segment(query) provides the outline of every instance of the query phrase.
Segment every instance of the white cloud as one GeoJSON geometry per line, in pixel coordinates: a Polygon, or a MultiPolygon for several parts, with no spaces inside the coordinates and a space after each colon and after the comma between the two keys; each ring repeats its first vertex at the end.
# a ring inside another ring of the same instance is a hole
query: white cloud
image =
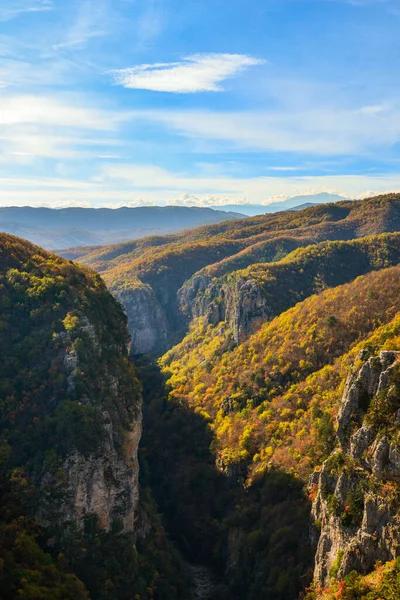
{"type": "Polygon", "coordinates": [[[43,126],[61,126],[66,128],[71,127],[89,130],[114,130],[120,122],[127,121],[128,115],[122,112],[118,113],[85,106],[80,96],[71,96],[69,100],[60,99],[52,97],[27,95],[11,95],[2,99],[2,105],[0,115],[0,125],[5,126],[36,124],[43,126]]]}
{"type": "Polygon", "coordinates": [[[386,103],[378,107],[363,106],[347,108],[324,106],[286,110],[227,112],[221,112],[197,110],[189,111],[160,110],[138,111],[135,115],[137,119],[157,122],[183,136],[199,141],[209,140],[220,143],[218,147],[224,151],[242,149],[258,151],[267,150],[282,152],[304,152],[325,156],[332,155],[365,153],[370,150],[394,144],[400,140],[400,105],[394,102],[390,104],[386,103]]]}
{"type": "Polygon", "coordinates": [[[91,208],[90,202],[86,201],[59,200],[61,201],[56,201],[52,203],[36,203],[35,206],[38,207],[51,208],[56,209],[76,207],[85,208],[91,208]]]}
{"type": "Polygon", "coordinates": [[[210,198],[220,198],[218,204],[247,202],[267,204],[272,201],[303,194],[314,194],[324,192],[336,193],[350,197],[362,197],[371,193],[380,193],[390,190],[400,190],[400,173],[369,175],[333,175],[313,176],[309,175],[281,177],[275,176],[244,178],[217,176],[192,177],[184,174],[170,172],[157,166],[128,164],[108,165],[101,169],[101,175],[95,181],[110,186],[119,186],[136,192],[140,190],[141,195],[163,203],[172,201],[186,204],[198,197],[199,205],[210,205],[210,198]]]}
{"type": "Polygon", "coordinates": [[[0,21],[6,21],[17,17],[23,13],[27,13],[48,11],[53,9],[53,4],[52,0],[5,0],[4,6],[0,6],[0,21]]]}
{"type": "Polygon", "coordinates": [[[302,166],[276,166],[274,167],[268,167],[268,170],[272,171],[281,172],[289,172],[293,171],[293,172],[306,170],[306,168],[302,166]]]}
{"type": "Polygon", "coordinates": [[[261,64],[265,62],[245,55],[233,54],[197,54],[184,58],[181,62],[152,64],[145,64],[130,68],[111,71],[116,83],[127,88],[138,89],[144,89],[154,91],[180,93],[189,93],[210,91],[214,92],[223,91],[220,83],[224,80],[237,74],[244,69],[250,66],[261,64]]]}
{"type": "Polygon", "coordinates": [[[53,159],[64,158],[69,159],[97,157],[98,155],[120,157],[115,152],[116,146],[122,146],[123,142],[114,136],[120,125],[129,118],[128,114],[86,106],[80,96],[70,96],[66,98],[44,97],[40,96],[10,95],[2,99],[2,109],[0,113],[0,162],[14,161],[19,157],[45,157],[53,159]]]}
{"type": "Polygon", "coordinates": [[[118,177],[113,167],[103,168],[103,175],[102,179],[88,181],[58,178],[0,178],[0,205],[42,205],[57,206],[61,203],[96,206],[113,206],[166,205],[205,206],[227,204],[237,204],[240,213],[240,203],[259,203],[266,204],[293,196],[326,192],[336,193],[351,198],[360,198],[390,191],[400,191],[400,173],[365,176],[361,175],[241,178],[219,177],[199,179],[172,173],[156,167],[142,167],[138,165],[124,165],[124,172],[121,165],[118,177]],[[144,176],[139,176],[141,170],[144,176]]]}
{"type": "Polygon", "coordinates": [[[80,0],[77,4],[77,9],[74,22],[67,31],[64,40],[52,46],[54,50],[65,49],[72,47],[75,49],[84,47],[88,41],[94,38],[103,36],[107,34],[110,26],[110,22],[112,18],[108,0],[80,0]]]}
{"type": "Polygon", "coordinates": [[[13,128],[13,132],[6,134],[0,136],[0,160],[6,161],[7,157],[17,156],[43,157],[53,159],[95,158],[120,159],[120,156],[98,156],[99,149],[104,148],[109,149],[122,143],[118,140],[110,138],[89,137],[83,134],[74,136],[49,133],[45,131],[39,131],[39,127],[25,129],[20,133],[13,128]],[[93,148],[97,148],[94,153],[93,148]]]}
{"type": "Polygon", "coordinates": [[[222,206],[228,204],[233,204],[239,207],[250,203],[246,197],[229,196],[223,195],[194,195],[189,193],[185,193],[168,201],[168,205],[179,206],[184,206],[188,207],[195,206],[203,207],[222,206]]]}
{"type": "Polygon", "coordinates": [[[116,209],[119,208],[128,207],[132,208],[143,207],[156,206],[155,202],[148,198],[144,197],[142,198],[138,198],[131,201],[125,202],[120,202],[108,204],[103,206],[116,209]]]}

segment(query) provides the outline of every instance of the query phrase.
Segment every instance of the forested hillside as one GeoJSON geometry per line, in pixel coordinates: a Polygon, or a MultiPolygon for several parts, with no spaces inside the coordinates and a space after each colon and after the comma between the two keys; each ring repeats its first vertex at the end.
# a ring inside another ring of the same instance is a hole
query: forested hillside
{"type": "Polygon", "coordinates": [[[179,560],[166,540],[146,489],[139,500],[139,470],[137,450],[141,432],[141,396],[139,383],[128,358],[126,318],[120,306],[108,292],[99,275],[87,268],[81,268],[13,236],[2,234],[0,238],[0,554],[0,597],[5,600],[121,599],[142,598],[185,598],[185,579],[181,574],[179,560]]]}
{"type": "Polygon", "coordinates": [[[21,589],[26,598],[36,598],[29,585],[47,586],[43,568],[51,566],[58,597],[130,600],[133,589],[138,599],[193,598],[216,600],[333,600],[387,600],[397,597],[400,518],[400,457],[398,449],[400,426],[400,196],[390,195],[357,202],[346,202],[215,225],[168,237],[155,237],[91,251],[85,256],[80,249],[65,252],[70,259],[89,262],[105,279],[111,291],[124,305],[132,338],[130,365],[127,348],[126,316],[94,271],[47,253],[11,236],[2,237],[2,349],[11,340],[9,353],[1,368],[2,402],[2,547],[7,560],[3,575],[9,600],[21,589]],[[140,454],[142,486],[139,496],[137,450],[143,396],[143,427],[140,454]],[[28,540],[33,554],[20,553],[21,538],[28,540]]]}
{"type": "Polygon", "coordinates": [[[385,599],[396,597],[398,545],[393,541],[399,533],[398,508],[400,469],[397,446],[398,430],[396,415],[400,405],[397,378],[400,343],[400,217],[400,196],[389,195],[358,202],[345,202],[223,224],[165,238],[153,238],[124,245],[92,250],[87,256],[76,249],[67,256],[89,263],[103,274],[111,290],[124,304],[133,338],[132,354],[153,352],[153,357],[136,357],[144,392],[143,454],[148,462],[150,481],[171,536],[188,559],[211,566],[221,578],[214,598],[288,600],[307,594],[307,598],[385,599]]]}
{"type": "MultiPolygon", "coordinates": [[[[368,357],[377,355],[383,349],[398,348],[400,343],[399,296],[399,266],[358,278],[352,283],[312,296],[267,324],[237,348],[233,348],[226,325],[208,326],[201,320],[194,324],[188,336],[161,359],[161,366],[167,378],[167,409],[155,398],[149,406],[152,439],[168,440],[166,456],[157,445],[149,461],[156,474],[155,488],[166,480],[161,476],[171,455],[175,464],[173,480],[159,490],[159,499],[178,507],[179,521],[171,525],[204,540],[207,534],[216,554],[225,538],[226,578],[233,598],[294,598],[311,580],[314,547],[309,543],[310,505],[316,491],[308,488],[309,477],[335,449],[335,419],[349,369],[356,369],[361,365],[360,350],[366,351],[368,357]],[[182,431],[183,414],[192,431],[185,433],[185,438],[194,439],[202,422],[208,437],[211,458],[188,462],[197,466],[192,471],[179,449],[181,439],[174,438],[174,431],[182,431]],[[219,500],[206,502],[213,487],[221,490],[219,500]],[[204,465],[209,465],[207,479],[203,475],[204,465]],[[202,531],[192,531],[196,522],[202,531]],[[201,492],[195,483],[201,480],[201,492]],[[210,481],[209,487],[204,488],[204,481],[210,481]]],[[[345,502],[348,519],[347,531],[351,531],[353,512],[362,513],[364,501],[358,497],[345,502]]],[[[397,410],[395,401],[388,414],[397,410]]]]}
{"type": "MultiPolygon", "coordinates": [[[[188,303],[196,305],[204,297],[223,286],[223,277],[251,267],[250,272],[244,272],[242,276],[250,282],[256,282],[257,277],[251,277],[256,264],[279,261],[297,248],[329,240],[349,240],[375,234],[400,231],[400,197],[393,194],[370,199],[360,202],[349,201],[312,207],[298,212],[284,212],[214,225],[171,236],[149,238],[124,244],[87,250],[83,248],[64,251],[62,255],[67,258],[88,264],[101,273],[110,289],[125,306],[132,340],[133,353],[163,352],[181,337],[188,324],[187,319],[182,319],[180,287],[185,292],[189,290],[188,303]]],[[[340,272],[333,275],[337,284],[347,280],[340,272]]]]}

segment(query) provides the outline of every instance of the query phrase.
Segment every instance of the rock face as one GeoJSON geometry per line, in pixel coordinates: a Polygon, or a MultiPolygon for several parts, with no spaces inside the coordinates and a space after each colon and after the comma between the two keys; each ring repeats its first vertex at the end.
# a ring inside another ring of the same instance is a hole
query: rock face
{"type": "MultiPolygon", "coordinates": [[[[44,466],[44,472],[40,482],[42,502],[38,510],[38,520],[47,527],[55,523],[61,523],[66,527],[73,525],[82,530],[86,518],[95,516],[99,527],[107,531],[126,532],[133,532],[139,495],[139,473],[138,450],[142,429],[141,403],[136,400],[134,419],[120,397],[120,388],[125,384],[115,374],[108,372],[107,367],[103,365],[103,370],[98,375],[104,395],[112,408],[101,412],[101,420],[98,426],[101,430],[98,445],[92,453],[85,453],[73,447],[62,464],[58,474],[44,466]]],[[[76,392],[76,373],[85,368],[80,363],[78,354],[73,347],[73,340],[69,332],[60,332],[56,338],[62,343],[63,367],[68,383],[68,392],[73,397],[76,392]]],[[[94,354],[101,360],[102,348],[94,327],[86,317],[81,317],[80,335],[87,334],[86,343],[91,345],[94,354]]]]}
{"type": "Polygon", "coordinates": [[[236,277],[232,275],[213,281],[208,277],[198,275],[189,280],[178,292],[179,305],[182,312],[188,320],[199,317],[205,317],[209,324],[215,325],[222,321],[226,322],[233,332],[235,343],[240,344],[264,322],[274,316],[268,306],[267,301],[260,288],[255,281],[236,277]]]}
{"type": "Polygon", "coordinates": [[[397,415],[400,400],[398,388],[393,382],[399,370],[398,352],[381,352],[379,356],[366,360],[358,373],[348,378],[337,418],[337,436],[339,447],[323,465],[321,470],[311,476],[310,485],[315,495],[312,510],[313,517],[320,530],[316,549],[314,579],[316,587],[326,587],[332,579],[341,579],[354,569],[364,575],[374,568],[376,561],[386,562],[400,556],[400,510],[399,506],[400,458],[399,446],[400,424],[397,415]]]}
{"type": "MultiPolygon", "coordinates": [[[[107,531],[133,532],[139,493],[139,467],[137,454],[141,433],[141,418],[137,419],[132,428],[124,437],[124,447],[123,451],[117,447],[112,423],[109,413],[103,412],[105,437],[100,456],[84,456],[75,450],[68,457],[62,466],[66,482],[60,487],[61,497],[50,505],[44,504],[39,513],[39,518],[43,525],[48,526],[57,519],[67,526],[74,522],[80,530],[86,517],[96,516],[99,527],[107,531]]],[[[42,481],[42,490],[53,484],[52,477],[47,474],[42,481]]]]}
{"type": "Polygon", "coordinates": [[[167,318],[164,310],[158,301],[154,292],[150,286],[146,285],[142,286],[132,290],[124,290],[115,294],[117,298],[123,305],[128,318],[128,326],[131,339],[131,354],[134,355],[152,353],[160,354],[166,350],[169,332],[169,327],[167,318]]]}

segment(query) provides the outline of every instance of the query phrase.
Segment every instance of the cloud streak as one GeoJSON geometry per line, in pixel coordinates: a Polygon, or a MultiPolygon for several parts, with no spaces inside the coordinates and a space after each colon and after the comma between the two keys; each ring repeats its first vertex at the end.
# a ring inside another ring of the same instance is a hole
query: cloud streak
{"type": "Polygon", "coordinates": [[[132,115],[138,119],[157,122],[180,135],[196,141],[207,140],[214,143],[212,147],[214,151],[222,146],[224,151],[249,150],[253,151],[304,152],[320,156],[347,155],[365,153],[377,148],[389,148],[400,140],[400,106],[395,103],[387,103],[380,106],[364,106],[344,108],[337,108],[330,106],[319,106],[306,108],[276,109],[268,111],[259,111],[222,112],[199,110],[185,111],[167,110],[138,111],[132,115]]]}
{"type": "Polygon", "coordinates": [[[359,175],[237,178],[219,177],[207,178],[191,177],[175,173],[153,166],[133,165],[103,168],[101,177],[87,181],[69,179],[23,178],[0,178],[0,205],[21,204],[27,205],[27,195],[29,195],[29,205],[42,205],[57,206],[60,202],[94,206],[115,206],[145,204],[155,204],[159,205],[172,204],[190,206],[204,206],[237,203],[240,212],[240,203],[252,202],[266,204],[274,200],[280,200],[297,195],[325,192],[338,193],[348,197],[359,198],[389,191],[400,191],[400,173],[375,175],[359,175]]]}
{"type": "Polygon", "coordinates": [[[107,34],[112,20],[112,13],[108,0],[81,0],[77,5],[77,10],[74,23],[67,32],[64,40],[52,46],[54,50],[73,49],[81,49],[93,38],[101,37],[107,34]]]}
{"type": "Polygon", "coordinates": [[[0,162],[13,162],[13,157],[45,157],[51,159],[71,159],[96,157],[100,154],[109,155],[118,146],[123,145],[123,141],[116,138],[121,124],[127,121],[129,114],[85,106],[84,101],[80,95],[72,95],[67,98],[26,95],[10,95],[3,99],[0,114],[0,162]]]}
{"type": "Polygon", "coordinates": [[[181,62],[167,63],[145,64],[130,68],[115,70],[111,72],[116,83],[130,89],[141,89],[153,91],[175,93],[217,92],[224,91],[221,82],[236,75],[248,67],[262,64],[266,61],[239,54],[211,54],[197,54],[186,57],[181,62]]]}
{"type": "Polygon", "coordinates": [[[0,21],[7,21],[15,18],[24,13],[41,12],[53,10],[53,4],[52,0],[6,0],[7,6],[0,7],[0,21]]]}

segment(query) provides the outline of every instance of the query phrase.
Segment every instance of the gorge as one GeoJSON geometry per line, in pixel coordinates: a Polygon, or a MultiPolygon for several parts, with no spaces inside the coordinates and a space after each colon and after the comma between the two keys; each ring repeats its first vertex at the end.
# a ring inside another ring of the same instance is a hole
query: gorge
{"type": "Polygon", "coordinates": [[[400,395],[400,196],[393,194],[356,202],[343,202],[212,225],[177,234],[87,250],[78,248],[62,252],[63,260],[11,235],[1,234],[1,347],[7,350],[1,369],[1,482],[0,543],[5,599],[37,597],[111,599],[293,600],[370,599],[397,597],[400,566],[397,538],[400,470],[398,450],[400,395]]]}

